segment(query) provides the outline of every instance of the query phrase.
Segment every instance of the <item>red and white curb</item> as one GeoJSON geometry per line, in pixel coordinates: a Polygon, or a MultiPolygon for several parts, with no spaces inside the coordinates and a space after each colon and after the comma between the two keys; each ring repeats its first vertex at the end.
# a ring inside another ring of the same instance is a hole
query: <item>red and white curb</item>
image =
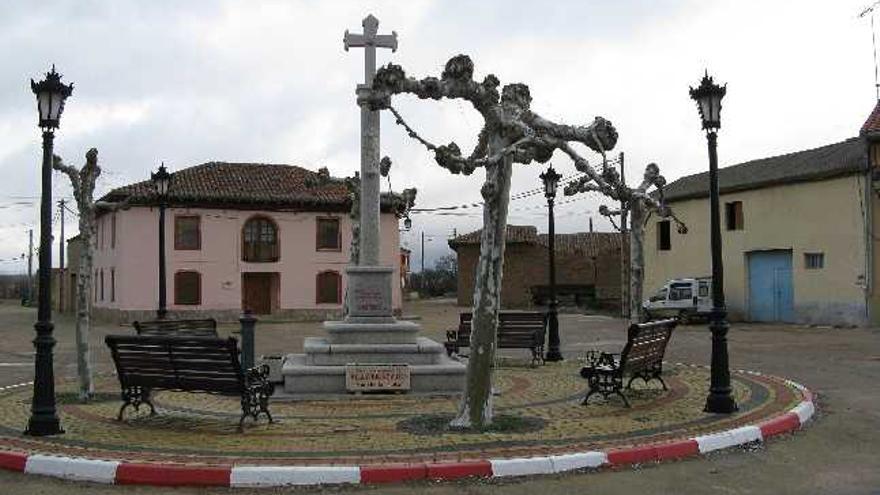
{"type": "Polygon", "coordinates": [[[637,446],[619,449],[534,457],[479,460],[456,462],[384,464],[356,466],[209,466],[111,461],[7,451],[0,451],[0,468],[72,480],[112,484],[143,484],[148,485],[258,487],[301,485],[367,484],[423,480],[450,480],[468,477],[488,478],[560,473],[579,469],[609,467],[662,461],[697,455],[754,442],[763,442],[771,437],[796,430],[803,426],[815,413],[814,395],[800,384],[786,380],[786,384],[800,391],[805,398],[789,412],[761,423],[672,442],[637,446]]]}

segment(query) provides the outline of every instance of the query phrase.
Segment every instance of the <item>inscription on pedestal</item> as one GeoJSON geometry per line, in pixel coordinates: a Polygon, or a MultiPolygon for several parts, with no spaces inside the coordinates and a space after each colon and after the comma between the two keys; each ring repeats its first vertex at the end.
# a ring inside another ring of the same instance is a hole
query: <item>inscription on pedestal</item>
{"type": "Polygon", "coordinates": [[[389,267],[347,267],[346,272],[348,276],[348,292],[347,297],[348,313],[349,317],[390,317],[392,313],[392,281],[393,269],[389,267]]]}
{"type": "Polygon", "coordinates": [[[376,391],[405,391],[410,389],[410,369],[408,364],[349,364],[345,366],[346,386],[347,391],[353,392],[376,391]]]}
{"type": "Polygon", "coordinates": [[[386,306],[382,288],[367,286],[365,287],[359,287],[355,289],[354,294],[356,307],[355,311],[359,313],[364,312],[375,312],[382,311],[386,306]]]}

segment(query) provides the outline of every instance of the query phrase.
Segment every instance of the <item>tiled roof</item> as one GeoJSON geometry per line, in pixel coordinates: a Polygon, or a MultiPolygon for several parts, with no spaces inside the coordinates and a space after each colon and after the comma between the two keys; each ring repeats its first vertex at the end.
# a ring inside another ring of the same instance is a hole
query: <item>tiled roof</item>
{"type": "MultiPolygon", "coordinates": [[[[597,256],[602,253],[611,250],[619,250],[621,247],[622,235],[617,232],[578,232],[580,233],[555,234],[555,250],[559,253],[573,253],[578,252],[583,253],[588,256],[597,256]]],[[[537,241],[543,246],[548,246],[549,240],[549,234],[540,234],[537,241]]]]}
{"type": "MultiPolygon", "coordinates": [[[[808,150],[755,160],[719,169],[719,186],[722,193],[754,189],[776,185],[825,179],[856,172],[864,169],[866,156],[865,146],[861,138],[852,138],[845,141],[808,150]]],[[[667,185],[663,190],[667,201],[674,201],[708,196],[709,181],[707,172],[681,178],[667,185]]]]}
{"type": "MultiPolygon", "coordinates": [[[[287,208],[332,210],[347,211],[350,207],[350,197],[344,184],[340,181],[325,181],[319,185],[309,187],[306,182],[309,177],[318,177],[317,173],[297,166],[274,164],[210,162],[174,172],[168,195],[169,204],[192,206],[257,206],[275,208],[287,208]]],[[[128,199],[130,204],[144,205],[157,203],[155,186],[148,180],[114,189],[103,197],[104,201],[120,201],[128,199]]]]}
{"type": "MultiPolygon", "coordinates": [[[[508,244],[515,243],[536,243],[538,238],[537,227],[533,226],[507,225],[507,232],[506,241],[508,244]]],[[[460,245],[476,244],[480,244],[482,229],[465,234],[449,240],[448,244],[453,249],[460,245]]]]}
{"type": "MultiPolygon", "coordinates": [[[[579,233],[555,234],[556,252],[580,252],[588,256],[596,256],[608,250],[620,248],[622,236],[618,233],[600,232],[583,232],[579,233]]],[[[549,241],[549,234],[538,234],[536,226],[529,226],[507,225],[507,244],[518,243],[526,243],[547,246],[549,241]]],[[[453,249],[463,245],[479,245],[481,241],[480,237],[482,230],[478,230],[449,240],[449,245],[453,249]]]]}
{"type": "Polygon", "coordinates": [[[878,101],[868,118],[863,125],[860,131],[860,133],[864,135],[877,134],[880,130],[880,99],[878,101]]]}

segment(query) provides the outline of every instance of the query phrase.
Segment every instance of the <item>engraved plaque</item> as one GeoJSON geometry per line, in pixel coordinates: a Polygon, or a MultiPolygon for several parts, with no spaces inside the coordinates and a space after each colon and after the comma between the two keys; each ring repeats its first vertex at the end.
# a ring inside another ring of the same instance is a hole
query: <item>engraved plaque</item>
{"type": "Polygon", "coordinates": [[[348,278],[347,303],[349,317],[384,317],[392,315],[392,291],[393,269],[389,267],[365,267],[356,266],[345,268],[348,278]]]}
{"type": "Polygon", "coordinates": [[[405,391],[410,389],[410,369],[408,364],[349,364],[345,366],[346,380],[346,390],[353,392],[376,391],[405,391]]]}

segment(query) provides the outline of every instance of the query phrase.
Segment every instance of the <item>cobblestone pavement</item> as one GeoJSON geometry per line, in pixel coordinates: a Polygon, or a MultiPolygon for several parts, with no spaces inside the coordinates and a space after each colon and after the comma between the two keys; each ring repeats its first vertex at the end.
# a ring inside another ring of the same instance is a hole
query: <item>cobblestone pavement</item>
{"type": "Polygon", "coordinates": [[[785,413],[803,399],[800,393],[779,380],[742,374],[735,375],[734,390],[741,411],[730,416],[702,413],[708,371],[703,367],[673,366],[664,374],[670,390],[664,392],[655,381],[646,386],[636,383],[628,395],[633,407],[626,410],[618,398],[603,401],[598,397],[587,407],[579,405],[585,389],[575,360],[536,368],[525,365],[498,367],[496,413],[536,425],[523,431],[500,431],[485,434],[415,431],[405,425],[455,413],[457,398],[392,396],[339,401],[273,402],[270,407],[277,422],[250,425],[242,435],[236,432],[239,409],[238,398],[173,392],[157,392],[154,401],[160,413],[129,414],[126,422],[115,421],[120,404],[117,382],[111,377],[100,380],[98,399],[88,404],[77,403],[72,382],[59,385],[60,417],[67,434],[38,440],[20,435],[19,425],[28,420],[30,391],[26,388],[0,394],[0,446],[40,453],[54,453],[95,458],[221,464],[243,461],[250,464],[334,464],[351,465],[381,462],[453,461],[494,457],[521,457],[594,450],[690,437],[754,423],[785,413]]]}
{"type": "MultiPolygon", "coordinates": [[[[294,492],[459,493],[532,493],[537,489],[547,493],[630,493],[639,491],[653,493],[870,493],[880,486],[880,461],[876,455],[880,417],[880,399],[875,391],[880,374],[880,334],[877,330],[812,328],[783,325],[734,325],[730,334],[731,364],[734,369],[752,369],[793,379],[819,392],[819,417],[806,431],[756,450],[721,453],[704,458],[613,472],[609,470],[587,476],[574,474],[505,482],[449,483],[375,487],[298,490],[294,492]]],[[[625,338],[623,322],[606,316],[566,314],[561,317],[563,352],[570,358],[566,365],[554,365],[538,370],[510,368],[509,377],[499,379],[509,391],[522,371],[529,377],[574,365],[574,358],[587,349],[619,350],[625,338]]],[[[32,373],[32,347],[34,312],[5,301],[0,306],[2,345],[0,349],[0,387],[29,380],[32,373]]],[[[284,324],[262,322],[258,326],[257,353],[300,350],[303,336],[322,335],[319,323],[284,324]]],[[[118,493],[121,487],[100,487],[32,477],[0,471],[2,493],[118,493]]],[[[704,324],[678,328],[667,353],[670,361],[708,364],[710,338],[704,324]]],[[[427,301],[409,305],[404,312],[421,316],[425,335],[442,341],[445,330],[455,324],[459,309],[449,301],[427,301]]],[[[60,381],[75,376],[72,321],[62,316],[56,319],[58,341],[56,371],[60,381]]],[[[102,346],[103,334],[132,331],[128,328],[98,326],[92,338],[98,372],[109,372],[113,366],[102,346]]],[[[204,493],[210,490],[173,490],[128,486],[125,493],[204,493]]],[[[162,406],[180,409],[189,394],[160,395],[162,406]]],[[[699,402],[700,379],[676,378],[673,392],[683,386],[693,390],[699,402]]],[[[201,412],[223,413],[225,405],[208,401],[197,404],[201,412]]],[[[72,441],[86,441],[77,428],[77,419],[65,420],[72,441]]],[[[25,423],[8,416],[0,421],[10,431],[19,431],[25,423]]],[[[256,425],[245,435],[262,437],[276,426],[256,425]]],[[[745,404],[752,390],[737,379],[737,396],[745,404]]],[[[114,412],[119,402],[96,402],[94,411],[114,412]]],[[[278,410],[285,419],[278,427],[288,427],[294,413],[278,410]]],[[[563,381],[556,397],[565,397],[570,389],[563,381]]],[[[597,414],[604,405],[590,406],[584,414],[597,414]]],[[[113,389],[113,379],[101,381],[101,388],[113,389]]],[[[226,427],[215,415],[209,424],[226,427]]],[[[204,441],[190,440],[194,447],[205,448],[204,441]]],[[[221,333],[234,331],[233,325],[222,326],[221,333]]],[[[528,397],[524,402],[542,402],[540,397],[528,397]]],[[[290,444],[302,443],[302,438],[288,438],[290,444]]],[[[525,357],[514,351],[505,354],[517,358],[525,357]]],[[[23,392],[14,394],[26,402],[27,394],[23,392]]],[[[674,368],[679,376],[690,370],[674,368]]],[[[234,437],[234,426],[228,427],[229,437],[234,437]]],[[[133,430],[148,425],[135,422],[133,430]]],[[[648,402],[662,399],[647,395],[648,402]]],[[[357,434],[341,431],[337,435],[357,434]]]]}

